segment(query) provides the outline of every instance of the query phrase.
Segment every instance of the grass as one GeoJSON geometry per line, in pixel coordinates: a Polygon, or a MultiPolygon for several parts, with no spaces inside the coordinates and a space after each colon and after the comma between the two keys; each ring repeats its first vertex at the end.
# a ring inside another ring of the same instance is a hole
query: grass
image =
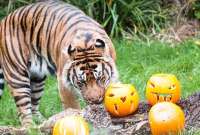
{"type": "MultiPolygon", "coordinates": [[[[146,83],[152,74],[159,73],[171,73],[176,75],[181,82],[182,90],[182,96],[185,97],[197,91],[200,87],[200,47],[194,44],[193,40],[189,40],[180,44],[175,47],[171,47],[167,44],[156,41],[151,40],[147,43],[142,41],[133,41],[133,42],[122,40],[117,40],[113,43],[115,43],[117,54],[117,65],[119,72],[120,76],[120,80],[124,83],[129,83],[134,84],[140,95],[141,100],[145,100],[145,95],[144,97],[146,83]]],[[[57,90],[57,83],[55,77],[49,77],[46,82],[45,94],[42,99],[40,109],[42,113],[46,118],[62,110],[60,101],[57,90]]],[[[19,126],[20,124],[18,119],[15,105],[13,100],[10,96],[9,91],[6,89],[4,94],[2,100],[0,100],[0,108],[2,108],[0,111],[0,125],[10,125],[19,126]]]]}
{"type": "Polygon", "coordinates": [[[142,99],[144,99],[144,96],[146,83],[150,76],[156,73],[171,73],[176,75],[181,82],[182,90],[182,95],[183,97],[187,96],[198,89],[200,86],[200,77],[199,79],[200,71],[200,50],[199,46],[195,45],[192,40],[191,41],[187,41],[180,44],[175,47],[171,47],[165,43],[161,43],[157,41],[150,41],[150,43],[146,43],[141,41],[135,41],[134,43],[130,42],[130,43],[122,41],[116,44],[117,51],[118,57],[117,63],[121,81],[125,83],[131,83],[135,85],[142,99]]]}

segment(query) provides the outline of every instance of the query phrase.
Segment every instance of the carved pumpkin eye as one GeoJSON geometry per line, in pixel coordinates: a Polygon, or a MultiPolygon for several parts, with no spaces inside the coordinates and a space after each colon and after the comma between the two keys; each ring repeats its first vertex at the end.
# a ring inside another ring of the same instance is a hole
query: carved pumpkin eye
{"type": "Polygon", "coordinates": [[[152,83],[150,83],[150,87],[153,88],[155,88],[155,85],[152,83]]]}
{"type": "Polygon", "coordinates": [[[174,84],[168,88],[171,90],[172,90],[176,88],[176,87],[174,84]]]}
{"type": "Polygon", "coordinates": [[[95,47],[100,48],[105,48],[105,42],[103,40],[99,39],[97,39],[95,45],[95,47]]]}
{"type": "Polygon", "coordinates": [[[111,93],[110,92],[109,97],[113,97],[115,95],[111,93]]]}
{"type": "Polygon", "coordinates": [[[132,96],[136,93],[132,92],[131,95],[132,96]]]}

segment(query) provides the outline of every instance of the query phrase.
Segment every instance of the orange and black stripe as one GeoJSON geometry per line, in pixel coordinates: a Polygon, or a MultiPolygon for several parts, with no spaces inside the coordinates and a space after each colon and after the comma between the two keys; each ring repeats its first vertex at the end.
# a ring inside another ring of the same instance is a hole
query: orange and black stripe
{"type": "Polygon", "coordinates": [[[19,115],[22,119],[22,123],[24,126],[29,125],[32,121],[32,114],[38,112],[38,105],[43,92],[46,75],[44,72],[44,66],[46,66],[51,73],[61,73],[67,63],[61,55],[64,48],[68,46],[68,58],[73,64],[69,68],[66,75],[67,81],[72,83],[75,87],[79,87],[80,82],[79,79],[80,75],[76,72],[79,66],[83,72],[86,68],[94,70],[96,69],[99,62],[100,64],[102,72],[101,76],[107,76],[107,80],[110,80],[115,70],[113,66],[116,66],[104,60],[102,54],[110,53],[109,56],[115,60],[115,52],[111,42],[104,29],[95,21],[86,15],[79,9],[71,5],[58,1],[51,1],[40,2],[25,6],[18,9],[11,13],[1,21],[0,30],[0,61],[1,65],[0,74],[0,97],[1,97],[4,85],[4,77],[8,84],[8,86],[14,98],[19,111],[19,115]],[[85,38],[85,45],[75,50],[79,55],[73,56],[74,51],[70,43],[74,36],[78,31],[86,31],[85,38]],[[95,46],[100,50],[104,50],[101,48],[105,48],[110,51],[96,54],[94,46],[87,46],[90,41],[95,38],[96,35],[100,35],[103,40],[97,40],[102,46],[95,46]],[[34,73],[38,66],[39,73],[34,73]]]}

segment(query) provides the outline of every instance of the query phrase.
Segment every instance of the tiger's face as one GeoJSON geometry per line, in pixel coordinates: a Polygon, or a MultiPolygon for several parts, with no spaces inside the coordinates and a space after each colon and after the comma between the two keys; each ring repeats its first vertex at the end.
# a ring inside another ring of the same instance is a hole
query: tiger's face
{"type": "Polygon", "coordinates": [[[107,73],[112,71],[103,71],[102,68],[105,68],[101,66],[103,65],[93,65],[87,64],[89,65],[83,65],[82,67],[78,68],[74,68],[74,73],[76,77],[72,80],[73,86],[79,89],[82,95],[87,102],[92,103],[100,103],[103,99],[105,91],[105,89],[110,82],[110,74],[112,73],[107,73]]]}
{"type": "Polygon", "coordinates": [[[101,103],[104,97],[105,91],[106,88],[111,81],[115,79],[117,73],[116,72],[115,62],[111,56],[109,49],[109,43],[106,39],[99,34],[98,36],[96,33],[78,32],[68,47],[67,52],[68,53],[70,58],[73,62],[69,65],[68,66],[67,79],[71,84],[74,87],[79,90],[81,94],[86,101],[90,103],[101,103]]]}

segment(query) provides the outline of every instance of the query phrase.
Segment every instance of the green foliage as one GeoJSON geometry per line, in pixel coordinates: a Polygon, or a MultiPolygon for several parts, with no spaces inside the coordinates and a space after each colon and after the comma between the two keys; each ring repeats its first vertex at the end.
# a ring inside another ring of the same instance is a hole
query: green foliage
{"type": "MultiPolygon", "coordinates": [[[[165,26],[166,21],[167,23],[168,17],[168,10],[167,10],[162,7],[162,3],[161,0],[125,0],[127,1],[121,0],[68,0],[63,0],[65,1],[81,8],[84,12],[85,10],[86,14],[90,16],[102,24],[102,25],[112,37],[116,37],[126,32],[133,34],[137,34],[151,31],[151,29],[158,30],[158,31],[165,26]]],[[[0,1],[0,19],[7,14],[17,8],[23,5],[34,2],[35,0],[11,0],[7,1],[0,1]]]]}
{"type": "Polygon", "coordinates": [[[127,1],[121,0],[111,0],[107,1],[103,0],[75,0],[77,1],[71,0],[64,0],[66,1],[81,8],[90,16],[92,17],[99,22],[105,27],[107,31],[112,37],[122,35],[125,31],[133,34],[142,32],[149,32],[150,28],[157,30],[159,30],[163,27],[164,27],[167,20],[167,10],[163,9],[161,9],[161,4],[162,6],[161,0],[125,0],[127,1]]]}
{"type": "Polygon", "coordinates": [[[200,19],[200,1],[196,0],[192,3],[192,9],[194,16],[198,19],[200,19]]]}
{"type": "Polygon", "coordinates": [[[5,0],[7,1],[3,0],[0,0],[0,19],[1,19],[12,11],[19,7],[26,5],[33,2],[33,0],[14,0],[16,1],[12,0],[5,0]]]}

